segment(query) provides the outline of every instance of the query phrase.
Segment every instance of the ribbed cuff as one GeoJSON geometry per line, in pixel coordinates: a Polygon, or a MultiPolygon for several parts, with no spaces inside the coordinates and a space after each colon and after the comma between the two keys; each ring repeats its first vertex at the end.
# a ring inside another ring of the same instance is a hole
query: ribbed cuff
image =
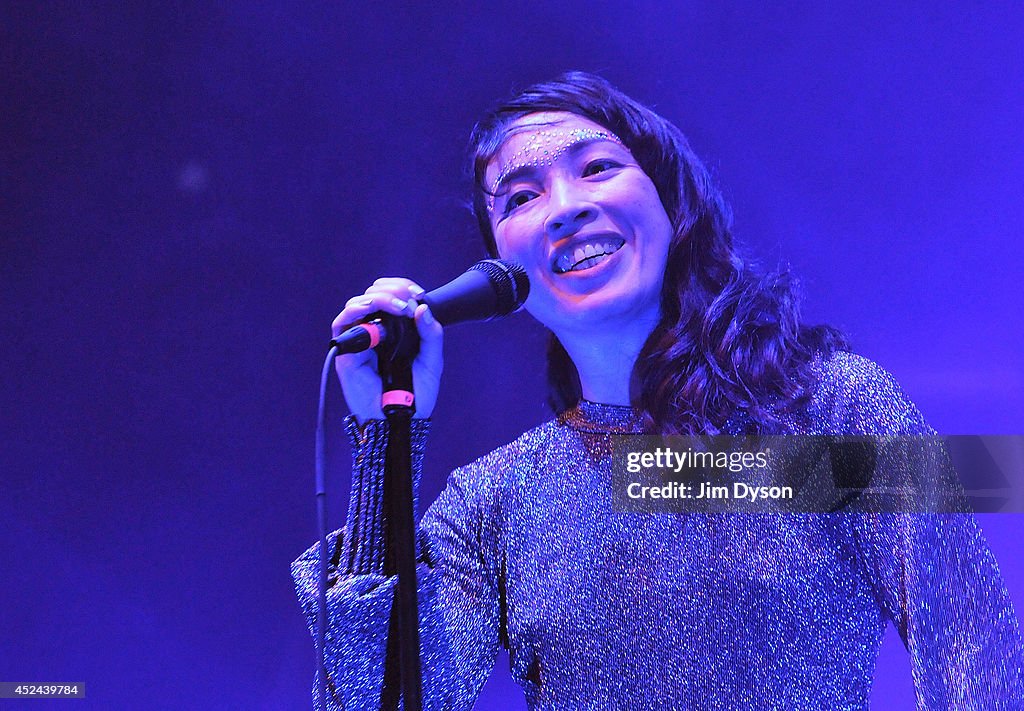
{"type": "MultiPolygon", "coordinates": [[[[385,420],[368,420],[361,427],[352,415],[345,418],[344,426],[353,449],[352,482],[346,528],[345,547],[338,567],[351,574],[383,574],[386,545],[383,506],[385,459],[388,436],[388,426],[385,420]]],[[[414,511],[418,503],[418,495],[425,445],[430,426],[430,420],[413,418],[410,426],[413,479],[414,511]]]]}

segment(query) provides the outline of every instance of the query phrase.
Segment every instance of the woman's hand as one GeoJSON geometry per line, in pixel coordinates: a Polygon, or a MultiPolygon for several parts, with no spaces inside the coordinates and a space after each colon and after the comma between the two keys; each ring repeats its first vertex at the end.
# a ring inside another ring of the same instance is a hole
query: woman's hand
{"type": "MultiPolygon", "coordinates": [[[[442,345],[443,341],[442,327],[434,318],[425,304],[416,305],[414,300],[423,295],[424,290],[412,281],[402,278],[383,278],[377,280],[360,296],[350,299],[332,324],[332,337],[336,337],[374,312],[385,312],[396,316],[413,317],[420,339],[420,350],[413,364],[413,383],[417,418],[427,418],[431,414],[436,402],[443,365],[442,345]]],[[[336,370],[349,408],[361,424],[367,420],[384,418],[381,403],[382,390],[375,351],[368,350],[363,352],[338,356],[335,361],[336,370]]]]}

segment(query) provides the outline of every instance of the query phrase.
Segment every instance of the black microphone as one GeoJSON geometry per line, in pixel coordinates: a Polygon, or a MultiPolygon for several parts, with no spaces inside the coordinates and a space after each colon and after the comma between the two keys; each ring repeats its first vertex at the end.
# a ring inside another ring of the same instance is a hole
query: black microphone
{"type": "MultiPolygon", "coordinates": [[[[460,322],[488,320],[505,316],[521,308],[529,293],[529,282],[524,269],[517,264],[497,259],[486,259],[478,262],[457,278],[438,288],[423,295],[420,301],[427,304],[435,318],[444,327],[460,322]]],[[[338,354],[360,352],[376,346],[388,337],[386,327],[379,318],[373,318],[370,322],[353,326],[329,342],[330,346],[338,348],[338,354]]]]}

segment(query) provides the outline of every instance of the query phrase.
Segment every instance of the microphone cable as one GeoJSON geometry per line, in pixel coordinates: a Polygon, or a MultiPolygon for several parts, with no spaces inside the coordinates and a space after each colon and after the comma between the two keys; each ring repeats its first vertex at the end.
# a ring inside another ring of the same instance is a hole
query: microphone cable
{"type": "Polygon", "coordinates": [[[320,382],[315,450],[315,480],[318,527],[320,536],[318,601],[316,639],[316,648],[319,666],[317,700],[320,708],[326,711],[327,707],[326,702],[327,677],[325,644],[327,621],[327,593],[328,575],[326,482],[326,439],[325,430],[327,391],[334,362],[339,350],[338,346],[331,346],[323,366],[320,382]]]}

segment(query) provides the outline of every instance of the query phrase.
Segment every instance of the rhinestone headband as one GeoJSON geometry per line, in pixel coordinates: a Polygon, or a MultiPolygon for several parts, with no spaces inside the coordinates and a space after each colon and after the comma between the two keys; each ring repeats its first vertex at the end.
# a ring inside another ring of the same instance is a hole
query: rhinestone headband
{"type": "Polygon", "coordinates": [[[535,132],[524,147],[510,157],[506,167],[499,173],[491,192],[496,192],[506,178],[514,171],[526,166],[547,166],[552,164],[571,147],[581,142],[602,139],[624,145],[620,138],[611,132],[587,128],[565,129],[548,129],[535,132]]]}

